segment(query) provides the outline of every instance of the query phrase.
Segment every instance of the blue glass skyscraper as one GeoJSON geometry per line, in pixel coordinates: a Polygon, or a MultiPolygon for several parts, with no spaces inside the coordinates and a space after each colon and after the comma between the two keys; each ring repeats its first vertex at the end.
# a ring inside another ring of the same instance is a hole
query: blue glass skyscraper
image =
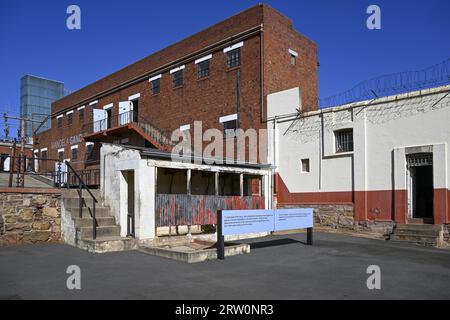
{"type": "MultiPolygon", "coordinates": [[[[63,97],[64,93],[64,83],[30,75],[26,75],[21,78],[20,99],[20,112],[21,116],[26,118],[40,121],[44,121],[51,113],[51,103],[63,97]]],[[[27,137],[32,137],[34,130],[38,128],[39,124],[40,123],[27,121],[25,127],[25,133],[27,137]]],[[[50,129],[51,123],[49,118],[39,129],[38,132],[41,132],[50,129]]]]}

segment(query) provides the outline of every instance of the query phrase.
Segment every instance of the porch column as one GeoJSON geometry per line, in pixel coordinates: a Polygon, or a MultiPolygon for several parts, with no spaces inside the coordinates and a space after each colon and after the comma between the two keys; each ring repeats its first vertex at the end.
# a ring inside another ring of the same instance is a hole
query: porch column
{"type": "Polygon", "coordinates": [[[215,172],[215,195],[218,196],[219,194],[219,172],[217,172],[219,171],[215,172]]]}

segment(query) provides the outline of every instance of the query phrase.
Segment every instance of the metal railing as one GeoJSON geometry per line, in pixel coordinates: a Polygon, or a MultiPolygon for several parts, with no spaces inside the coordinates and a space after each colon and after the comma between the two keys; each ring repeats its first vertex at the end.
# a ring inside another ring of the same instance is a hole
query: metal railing
{"type": "MultiPolygon", "coordinates": [[[[78,180],[78,184],[79,188],[78,190],[79,196],[79,217],[82,218],[83,204],[83,188],[88,192],[92,199],[92,204],[93,208],[92,212],[92,216],[93,224],[92,222],[93,234],[93,240],[96,240],[96,229],[98,225],[97,226],[96,213],[96,203],[98,203],[98,201],[89,188],[85,183],[83,180],[73,168],[68,161],[65,161],[69,173],[69,169],[78,180]]],[[[67,184],[67,188],[69,188],[69,184],[67,184]]]]}
{"type": "Polygon", "coordinates": [[[171,131],[165,131],[160,129],[149,121],[148,119],[144,118],[137,113],[133,111],[121,113],[110,117],[83,125],[82,130],[83,135],[87,135],[127,125],[131,123],[134,123],[148,135],[152,139],[156,142],[164,146],[173,145],[170,138],[171,136],[171,131]]]}
{"type": "MultiPolygon", "coordinates": [[[[0,160],[0,187],[17,188],[57,188],[78,185],[77,178],[65,168],[64,163],[58,159],[41,158],[34,156],[18,155],[16,156],[3,154],[0,160]]],[[[100,169],[87,169],[77,171],[78,174],[88,186],[95,187],[100,185],[100,169]]]]}

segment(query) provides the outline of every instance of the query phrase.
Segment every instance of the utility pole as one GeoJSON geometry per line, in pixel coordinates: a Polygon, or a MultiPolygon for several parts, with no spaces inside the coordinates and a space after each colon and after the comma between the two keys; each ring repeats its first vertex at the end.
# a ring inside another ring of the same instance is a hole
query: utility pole
{"type": "MultiPolygon", "coordinates": [[[[24,187],[25,172],[26,166],[25,144],[26,144],[25,126],[26,122],[34,122],[41,123],[41,121],[35,120],[25,117],[8,116],[7,113],[4,113],[5,124],[7,124],[7,119],[11,119],[20,121],[20,144],[21,142],[20,154],[16,158],[16,143],[14,142],[12,159],[13,164],[18,157],[19,168],[17,183],[17,187],[24,187]]],[[[10,187],[12,183],[11,179],[11,175],[13,171],[14,165],[10,166],[10,187]]]]}

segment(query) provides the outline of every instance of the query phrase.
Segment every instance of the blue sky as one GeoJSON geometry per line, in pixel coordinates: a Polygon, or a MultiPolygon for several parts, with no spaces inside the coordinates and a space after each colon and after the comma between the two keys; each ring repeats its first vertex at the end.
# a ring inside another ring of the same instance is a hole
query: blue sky
{"type": "MultiPolygon", "coordinates": [[[[20,77],[27,73],[63,81],[68,89],[74,91],[108,74],[259,2],[247,0],[209,1],[152,1],[132,0],[122,1],[82,0],[66,1],[62,0],[44,1],[0,0],[0,112],[6,107],[13,113],[18,112],[20,77]],[[66,27],[66,9],[71,3],[81,7],[81,30],[70,31],[66,27]]],[[[421,69],[450,58],[450,0],[407,1],[361,0],[279,0],[266,2],[292,19],[296,29],[316,42],[319,50],[319,97],[325,97],[349,89],[360,81],[389,73],[421,69]],[[381,30],[370,30],[366,28],[366,7],[376,3],[381,9],[381,30]]]]}

